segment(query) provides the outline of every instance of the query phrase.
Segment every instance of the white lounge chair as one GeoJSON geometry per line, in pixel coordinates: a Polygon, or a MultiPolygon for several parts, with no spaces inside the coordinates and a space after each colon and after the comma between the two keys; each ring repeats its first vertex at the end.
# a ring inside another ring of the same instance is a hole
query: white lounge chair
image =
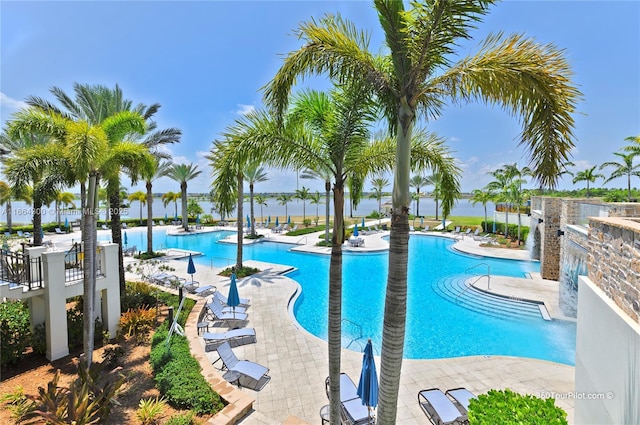
{"type": "Polygon", "coordinates": [[[430,388],[432,389],[423,390],[418,393],[418,401],[421,408],[429,419],[434,425],[452,425],[462,423],[467,423],[467,413],[461,413],[457,406],[438,388],[430,388]]]}
{"type": "Polygon", "coordinates": [[[212,302],[216,302],[220,304],[223,308],[224,313],[225,312],[231,312],[235,311],[237,314],[237,312],[246,313],[246,311],[248,307],[247,305],[239,305],[234,308],[225,303],[221,297],[220,291],[216,291],[213,295],[213,299],[212,302]]]}
{"type": "Polygon", "coordinates": [[[226,369],[225,378],[231,382],[235,382],[240,386],[251,388],[257,391],[263,388],[270,379],[267,374],[269,369],[257,363],[246,360],[239,360],[231,348],[228,342],[222,342],[216,349],[220,358],[213,363],[214,364],[221,360],[223,364],[222,370],[226,369]]]}
{"type": "Polygon", "coordinates": [[[58,227],[55,228],[55,233],[58,234],[64,234],[64,232],[58,227]]]}
{"type": "Polygon", "coordinates": [[[456,406],[460,412],[466,415],[469,407],[470,400],[477,396],[468,390],[468,389],[461,387],[458,388],[450,389],[445,392],[445,393],[453,402],[456,406]]]}
{"type": "MultiPolygon", "coordinates": [[[[246,307],[248,307],[250,303],[250,299],[244,298],[239,298],[240,304],[239,302],[239,306],[246,307]]],[[[220,293],[218,293],[218,298],[222,301],[224,305],[227,305],[228,299],[224,294],[220,293]]]]}
{"type": "MultiPolygon", "coordinates": [[[[363,403],[357,393],[357,388],[349,376],[345,373],[341,373],[340,378],[340,393],[341,409],[342,423],[345,424],[352,425],[375,424],[376,422],[374,417],[370,417],[368,409],[363,403]]],[[[325,388],[327,396],[329,399],[330,385],[329,377],[327,377],[325,381],[325,388]]]]}
{"type": "Polygon", "coordinates": [[[217,348],[221,343],[228,342],[230,346],[234,347],[256,342],[256,333],[254,328],[240,328],[221,333],[214,333],[206,332],[202,334],[205,344],[205,351],[211,351],[217,348]]]}
{"type": "Polygon", "coordinates": [[[235,325],[242,326],[246,321],[248,317],[246,313],[227,311],[223,309],[222,305],[217,302],[207,304],[207,312],[211,314],[207,317],[214,322],[218,321],[223,323],[230,327],[234,327],[235,325]]]}

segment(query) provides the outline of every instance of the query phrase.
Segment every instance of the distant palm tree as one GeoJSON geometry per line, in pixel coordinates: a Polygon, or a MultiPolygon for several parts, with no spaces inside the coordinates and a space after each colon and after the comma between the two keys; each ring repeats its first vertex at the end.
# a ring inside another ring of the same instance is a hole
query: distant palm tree
{"type": "Polygon", "coordinates": [[[415,175],[410,179],[409,183],[410,187],[416,188],[416,196],[417,194],[416,203],[416,216],[420,216],[419,208],[420,194],[420,189],[425,186],[429,185],[429,180],[425,177],[421,175],[415,175]]]}
{"type": "Polygon", "coordinates": [[[177,201],[180,200],[181,194],[178,192],[173,192],[169,191],[169,192],[164,193],[161,198],[163,203],[163,206],[166,208],[169,203],[173,202],[175,211],[174,212],[174,217],[177,217],[177,201]]]}
{"type": "Polygon", "coordinates": [[[5,181],[0,181],[0,205],[4,205],[6,211],[8,232],[12,232],[12,192],[11,187],[5,181]]]}
{"type": "Polygon", "coordinates": [[[71,205],[71,208],[75,208],[74,199],[75,201],[75,195],[70,192],[57,191],[54,199],[57,222],[59,227],[61,226],[61,205],[66,207],[71,205]]]}
{"type": "Polygon", "coordinates": [[[260,206],[261,219],[261,222],[265,223],[264,222],[263,211],[262,206],[267,207],[267,198],[263,195],[262,194],[258,194],[255,198],[256,203],[260,206]]]}
{"type": "Polygon", "coordinates": [[[374,193],[373,196],[378,202],[378,209],[379,225],[381,221],[382,209],[382,204],[381,204],[383,193],[384,188],[389,185],[389,180],[385,178],[381,177],[377,177],[372,179],[373,189],[374,193]]]}
{"type": "Polygon", "coordinates": [[[306,218],[306,200],[309,199],[310,193],[309,189],[304,186],[303,185],[302,189],[297,189],[294,197],[303,201],[303,223],[306,218]]]}
{"type": "Polygon", "coordinates": [[[316,193],[310,195],[310,203],[311,205],[315,204],[316,206],[316,226],[319,219],[319,204],[321,204],[322,203],[321,198],[319,191],[316,191],[316,193]]]}
{"type": "Polygon", "coordinates": [[[154,158],[153,166],[149,169],[147,173],[142,175],[143,179],[145,180],[146,192],[147,214],[147,254],[153,254],[153,228],[152,230],[153,222],[153,181],[159,178],[167,176],[171,172],[172,163],[165,161],[161,161],[156,155],[154,158]]]}
{"type": "Polygon", "coordinates": [[[174,180],[180,183],[182,207],[182,226],[185,231],[189,230],[188,226],[187,199],[187,192],[188,182],[201,174],[201,171],[197,170],[197,166],[192,163],[188,164],[174,164],[171,169],[168,175],[170,177],[174,180]]]}
{"type": "Polygon", "coordinates": [[[147,197],[146,193],[141,191],[136,191],[135,193],[129,194],[127,198],[129,202],[138,201],[139,203],[139,210],[140,224],[142,224],[142,216],[143,206],[146,205],[147,197]]]}
{"type": "Polygon", "coordinates": [[[330,206],[331,184],[331,180],[333,175],[332,170],[320,163],[318,170],[307,169],[299,176],[304,179],[315,179],[322,180],[325,184],[325,199],[326,197],[325,206],[325,243],[329,244],[330,224],[330,206]]]}
{"type": "Polygon", "coordinates": [[[633,164],[636,153],[625,154],[621,153],[613,153],[623,160],[620,162],[605,162],[600,167],[601,170],[607,167],[616,167],[609,177],[603,182],[606,183],[617,178],[626,176],[627,178],[628,202],[631,202],[631,176],[640,176],[640,164],[633,164]]]}
{"type": "Polygon", "coordinates": [[[434,186],[432,193],[433,198],[434,196],[435,208],[435,219],[437,222],[439,215],[439,206],[440,184],[440,177],[438,173],[433,174],[425,177],[426,184],[434,186]]]}
{"type": "Polygon", "coordinates": [[[259,162],[254,161],[246,166],[243,172],[244,180],[248,181],[249,185],[250,199],[250,215],[251,233],[252,237],[255,237],[255,228],[254,205],[254,184],[258,182],[263,182],[268,180],[267,176],[263,167],[261,167],[259,162]]]}
{"type": "Polygon", "coordinates": [[[286,194],[283,193],[276,198],[279,203],[279,205],[284,205],[285,207],[285,221],[288,215],[288,203],[294,198],[290,195],[286,194]]]}
{"type": "Polygon", "coordinates": [[[478,203],[482,203],[484,209],[485,221],[484,220],[485,228],[482,229],[484,232],[488,232],[488,228],[485,226],[489,226],[488,225],[487,204],[493,200],[494,196],[490,189],[486,188],[482,190],[476,189],[472,191],[472,196],[470,199],[473,205],[475,205],[478,203]]]}
{"type": "Polygon", "coordinates": [[[586,181],[586,197],[590,197],[590,183],[594,183],[599,178],[605,179],[605,176],[603,174],[595,173],[596,165],[590,168],[583,171],[580,171],[575,174],[573,181],[574,184],[581,181],[586,181]]]}

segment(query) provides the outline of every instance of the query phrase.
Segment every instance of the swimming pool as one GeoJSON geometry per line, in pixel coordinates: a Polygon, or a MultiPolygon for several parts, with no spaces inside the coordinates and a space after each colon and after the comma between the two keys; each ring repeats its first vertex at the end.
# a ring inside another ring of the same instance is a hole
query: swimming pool
{"type": "MultiPolygon", "coordinates": [[[[537,263],[495,259],[465,255],[451,250],[453,241],[443,238],[416,235],[410,238],[410,255],[408,275],[408,301],[405,358],[442,358],[475,355],[502,355],[535,358],[573,365],[575,361],[575,323],[560,321],[546,321],[541,318],[500,318],[470,310],[451,299],[442,296],[434,290],[434,283],[451,278],[467,278],[482,271],[464,272],[478,263],[489,263],[492,275],[524,277],[525,273],[540,270],[537,263]]],[[[370,253],[345,252],[343,260],[343,325],[343,345],[358,350],[369,337],[378,351],[381,345],[382,323],[388,256],[388,252],[370,253]]],[[[297,321],[310,333],[326,340],[327,332],[326,316],[328,297],[329,256],[291,251],[288,244],[263,242],[244,246],[244,258],[295,266],[297,270],[287,275],[300,283],[302,291],[293,309],[297,321]]],[[[224,267],[235,258],[236,245],[215,242],[233,232],[220,232],[183,236],[169,236],[160,231],[154,231],[154,244],[206,252],[205,256],[194,258],[197,263],[224,267]]],[[[146,233],[141,232],[139,238],[132,233],[128,237],[130,245],[136,244],[140,250],[146,245],[146,233]]]]}

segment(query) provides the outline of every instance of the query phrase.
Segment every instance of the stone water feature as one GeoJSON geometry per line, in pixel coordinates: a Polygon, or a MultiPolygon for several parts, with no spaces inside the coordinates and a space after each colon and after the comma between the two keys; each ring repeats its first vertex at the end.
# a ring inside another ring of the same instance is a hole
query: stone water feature
{"type": "Polygon", "coordinates": [[[583,275],[587,275],[587,249],[572,240],[568,240],[562,247],[561,264],[559,282],[559,305],[564,314],[569,317],[577,317],[578,281],[578,276],[583,275]]]}

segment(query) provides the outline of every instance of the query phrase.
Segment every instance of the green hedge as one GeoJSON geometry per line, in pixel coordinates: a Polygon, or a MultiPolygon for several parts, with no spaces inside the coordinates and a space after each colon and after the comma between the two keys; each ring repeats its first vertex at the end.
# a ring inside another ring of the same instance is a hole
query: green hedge
{"type": "Polygon", "coordinates": [[[553,398],[543,399],[530,395],[523,395],[506,389],[504,390],[491,390],[486,394],[482,394],[470,401],[468,414],[469,418],[469,425],[493,425],[497,424],[506,425],[567,425],[566,412],[555,405],[553,398]]]}
{"type": "Polygon", "coordinates": [[[2,366],[16,363],[24,357],[25,350],[31,343],[31,336],[29,310],[23,302],[19,301],[7,301],[0,304],[0,363],[2,366]]]}

